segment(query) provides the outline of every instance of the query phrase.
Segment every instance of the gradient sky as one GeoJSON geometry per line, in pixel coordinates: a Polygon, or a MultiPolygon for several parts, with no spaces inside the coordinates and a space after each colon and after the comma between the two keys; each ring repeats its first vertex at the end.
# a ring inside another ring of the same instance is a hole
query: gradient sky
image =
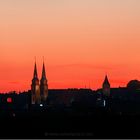
{"type": "Polygon", "coordinates": [[[140,80],[140,0],[0,0],[0,92],[4,92],[14,90],[21,91],[30,89],[31,81],[33,74],[34,62],[34,58],[36,55],[39,78],[41,74],[43,55],[45,60],[47,79],[48,77],[49,88],[78,88],[89,87],[93,89],[100,88],[106,74],[108,74],[111,85],[113,87],[125,86],[129,80],[134,79],[140,80]]]}

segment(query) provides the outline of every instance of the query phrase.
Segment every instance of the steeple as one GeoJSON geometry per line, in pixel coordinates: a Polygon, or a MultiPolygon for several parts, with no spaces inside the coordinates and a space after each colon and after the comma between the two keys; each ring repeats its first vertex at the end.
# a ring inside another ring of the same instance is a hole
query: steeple
{"type": "Polygon", "coordinates": [[[36,61],[35,60],[34,71],[31,87],[31,103],[33,104],[37,104],[35,103],[39,104],[41,99],[40,98],[40,89],[38,76],[37,71],[36,61]]]}
{"type": "Polygon", "coordinates": [[[48,96],[48,85],[47,81],[45,67],[44,60],[43,58],[43,63],[42,72],[42,76],[40,82],[40,88],[41,100],[42,102],[46,101],[46,100],[48,96]]]}
{"type": "Polygon", "coordinates": [[[106,74],[105,79],[103,83],[104,84],[110,85],[107,75],[106,74]]]}
{"type": "Polygon", "coordinates": [[[106,74],[105,79],[102,86],[103,95],[108,96],[110,96],[110,84],[107,76],[106,74]]]}
{"type": "Polygon", "coordinates": [[[35,60],[34,71],[33,79],[38,79],[37,69],[36,62],[35,60]]]}
{"type": "Polygon", "coordinates": [[[44,60],[43,62],[42,75],[41,80],[46,80],[46,73],[45,69],[44,60]]]}

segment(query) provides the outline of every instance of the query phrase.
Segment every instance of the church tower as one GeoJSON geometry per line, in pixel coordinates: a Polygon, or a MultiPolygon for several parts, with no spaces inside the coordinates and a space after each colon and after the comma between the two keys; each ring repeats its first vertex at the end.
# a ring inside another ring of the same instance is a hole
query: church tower
{"type": "Polygon", "coordinates": [[[102,86],[103,95],[108,96],[110,96],[110,84],[107,76],[106,74],[105,79],[102,86]]]}
{"type": "Polygon", "coordinates": [[[44,63],[43,61],[42,75],[40,82],[40,86],[41,100],[42,102],[46,101],[46,100],[48,96],[48,82],[47,84],[48,80],[47,82],[45,67],[44,63]]]}
{"type": "Polygon", "coordinates": [[[40,102],[40,89],[38,76],[37,71],[36,63],[35,61],[34,72],[31,86],[31,100],[32,104],[37,104],[35,103],[39,104],[40,102]]]}

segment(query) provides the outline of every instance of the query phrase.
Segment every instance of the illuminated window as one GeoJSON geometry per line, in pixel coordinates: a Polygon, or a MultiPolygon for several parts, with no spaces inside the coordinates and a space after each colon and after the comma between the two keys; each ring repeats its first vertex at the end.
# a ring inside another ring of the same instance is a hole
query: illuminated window
{"type": "Polygon", "coordinates": [[[104,99],[103,105],[104,103],[104,108],[106,105],[106,101],[104,99]]]}
{"type": "Polygon", "coordinates": [[[12,98],[10,97],[7,98],[7,103],[12,103],[12,98]]]}

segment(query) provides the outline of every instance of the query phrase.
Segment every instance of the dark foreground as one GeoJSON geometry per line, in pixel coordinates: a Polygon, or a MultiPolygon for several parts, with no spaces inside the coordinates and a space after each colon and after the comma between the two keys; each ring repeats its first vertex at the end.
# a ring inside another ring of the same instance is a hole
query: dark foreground
{"type": "Polygon", "coordinates": [[[111,112],[107,112],[102,110],[94,110],[94,114],[93,112],[80,113],[48,112],[41,111],[19,112],[21,111],[13,112],[6,112],[0,114],[1,115],[0,124],[1,129],[0,134],[0,138],[140,138],[140,117],[139,115],[135,116],[133,116],[125,114],[121,115],[119,114],[115,114],[111,112]]]}

